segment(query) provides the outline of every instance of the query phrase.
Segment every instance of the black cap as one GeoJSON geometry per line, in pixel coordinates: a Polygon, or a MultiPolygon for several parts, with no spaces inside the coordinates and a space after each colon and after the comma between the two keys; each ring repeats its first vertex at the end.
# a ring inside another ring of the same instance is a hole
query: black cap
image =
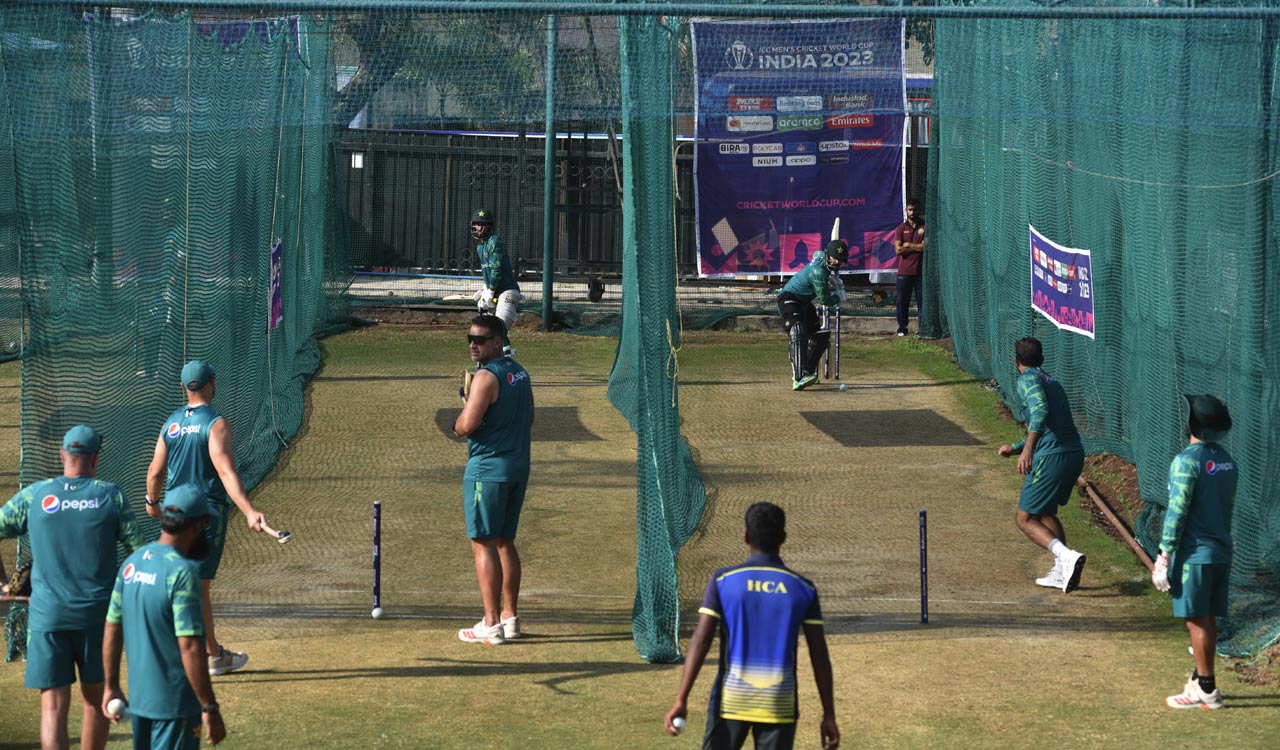
{"type": "Polygon", "coordinates": [[[474,211],[471,221],[472,224],[494,224],[493,213],[487,209],[482,208],[474,211]]]}
{"type": "Polygon", "coordinates": [[[1232,420],[1227,407],[1222,401],[1211,395],[1193,395],[1187,394],[1186,398],[1189,408],[1188,429],[1191,435],[1206,442],[1215,442],[1224,438],[1232,427],[1232,420]]]}
{"type": "Polygon", "coordinates": [[[841,240],[831,240],[825,248],[825,252],[828,257],[832,257],[838,259],[843,263],[848,261],[849,252],[847,244],[841,240]]]}

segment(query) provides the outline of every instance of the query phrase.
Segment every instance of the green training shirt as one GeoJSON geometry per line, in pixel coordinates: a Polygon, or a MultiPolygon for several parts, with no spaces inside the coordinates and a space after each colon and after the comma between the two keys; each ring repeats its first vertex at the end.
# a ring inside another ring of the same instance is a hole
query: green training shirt
{"type": "Polygon", "coordinates": [[[230,501],[222,482],[211,460],[209,450],[209,431],[213,424],[222,418],[210,405],[185,406],[173,412],[166,421],[161,434],[167,449],[167,473],[166,490],[185,484],[192,484],[204,491],[210,500],[222,506],[230,505],[230,501]]]}
{"type": "Polygon", "coordinates": [[[831,272],[826,265],[826,251],[820,251],[814,255],[810,262],[787,282],[782,289],[781,293],[789,293],[800,299],[807,300],[813,300],[822,305],[837,305],[837,299],[830,283],[831,272]]]}
{"type": "Polygon", "coordinates": [[[495,234],[477,245],[477,253],[480,260],[485,286],[491,290],[495,296],[505,291],[518,289],[510,257],[506,252],[502,239],[495,234]]]}
{"type": "Polygon", "coordinates": [[[45,632],[82,629],[93,623],[101,623],[106,612],[114,579],[117,541],[131,552],[144,544],[136,519],[117,485],[96,479],[58,477],[33,484],[19,492],[0,509],[0,539],[29,534],[32,553],[32,594],[29,611],[30,630],[45,632]]]}
{"type": "Polygon", "coordinates": [[[1170,466],[1168,486],[1169,502],[1164,521],[1159,549],[1176,557],[1176,563],[1212,564],[1231,562],[1233,547],[1231,535],[1231,522],[1238,476],[1234,461],[1230,454],[1218,444],[1201,442],[1189,445],[1174,458],[1170,466]]]}
{"type": "MultiPolygon", "coordinates": [[[[1025,410],[1028,432],[1034,432],[1040,435],[1035,447],[1035,455],[1083,451],[1079,434],[1075,426],[1068,398],[1062,384],[1039,368],[1029,368],[1019,375],[1016,384],[1017,392],[1025,410]]],[[[1012,446],[1015,451],[1019,451],[1024,447],[1026,440],[1022,439],[1012,446]]]]}
{"type": "Polygon", "coordinates": [[[121,625],[128,670],[128,698],[131,711],[142,718],[168,720],[200,715],[201,706],[188,681],[177,640],[179,636],[201,638],[201,667],[204,668],[202,596],[197,562],[187,559],[176,548],[155,542],[135,552],[127,558],[115,581],[106,621],[121,625]]]}
{"type": "Polygon", "coordinates": [[[463,480],[518,482],[527,481],[530,467],[530,444],[533,401],[530,378],[524,368],[511,358],[505,357],[490,361],[482,368],[496,375],[499,385],[499,397],[486,409],[481,426],[468,439],[469,457],[463,480]]]}

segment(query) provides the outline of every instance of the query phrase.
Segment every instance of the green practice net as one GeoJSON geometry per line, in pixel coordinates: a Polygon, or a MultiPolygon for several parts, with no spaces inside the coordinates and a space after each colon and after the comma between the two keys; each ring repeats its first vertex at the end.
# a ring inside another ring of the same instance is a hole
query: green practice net
{"type": "Polygon", "coordinates": [[[147,466],[165,416],[181,404],[177,375],[186,359],[206,358],[218,371],[219,409],[235,427],[235,462],[250,488],[262,479],[303,422],[303,385],[320,364],[316,335],[343,315],[343,239],[331,186],[335,155],[327,21],[310,17],[284,16],[238,21],[156,12],[87,12],[69,7],[8,7],[0,10],[3,95],[4,168],[10,176],[0,194],[12,211],[0,232],[4,266],[20,257],[21,301],[29,329],[22,371],[22,484],[60,474],[58,440],[71,425],[89,422],[105,436],[100,476],[122,486],[153,537],[157,530],[141,510],[147,466]]]}
{"type": "MultiPolygon", "coordinates": [[[[303,386],[319,365],[318,337],[354,311],[389,305],[432,305],[480,286],[468,225],[472,210],[490,208],[515,258],[527,312],[542,310],[543,236],[549,236],[558,322],[620,337],[608,395],[638,433],[637,586],[633,624],[639,653],[655,662],[679,657],[679,550],[698,526],[708,501],[681,429],[675,359],[681,332],[736,312],[775,315],[776,280],[697,280],[691,151],[695,99],[690,19],[906,18],[907,73],[932,78],[932,113],[912,120],[906,170],[909,195],[924,187],[931,225],[922,333],[953,336],[960,364],[1011,393],[1013,340],[1032,333],[1046,340],[1050,368],[1068,383],[1090,451],[1111,451],[1136,461],[1148,509],[1138,525],[1148,547],[1159,524],[1165,469],[1181,442],[1182,392],[1215,391],[1235,409],[1237,426],[1228,444],[1242,466],[1227,652],[1255,651],[1280,635],[1280,513],[1266,492],[1277,481],[1277,352],[1266,336],[1277,326],[1273,232],[1276,12],[1237,4],[1192,8],[1101,2],[1050,8],[1030,1],[764,4],[751,0],[708,0],[699,3],[226,0],[106,9],[49,0],[0,7],[0,357],[23,355],[22,482],[57,473],[56,438],[73,423],[92,422],[106,435],[103,472],[139,503],[147,465],[162,418],[180,402],[175,375],[186,358],[208,358],[219,371],[220,409],[236,428],[236,465],[250,487],[266,475],[303,420],[303,386]],[[1061,244],[1094,252],[1097,339],[1060,332],[1029,309],[1028,223],[1061,244]],[[551,196],[544,195],[547,102],[556,132],[551,196]],[[272,252],[279,241],[279,326],[274,321],[272,252]]],[[[889,314],[883,290],[868,286],[852,306],[872,315],[889,314]]]]}
{"type": "Polygon", "coordinates": [[[1154,554],[1166,503],[1169,461],[1185,444],[1185,393],[1214,392],[1231,407],[1236,425],[1226,443],[1241,469],[1233,529],[1235,548],[1229,613],[1218,650],[1232,654],[1255,653],[1280,637],[1280,504],[1276,504],[1280,348],[1275,345],[1280,275],[1273,222],[1277,205],[1277,16],[1253,19],[1167,18],[937,20],[936,27],[935,133],[928,204],[937,263],[930,268],[939,304],[932,306],[933,333],[950,332],[960,364],[980,378],[995,378],[1005,399],[1013,403],[1013,341],[1034,334],[1046,344],[1046,369],[1063,379],[1089,452],[1113,452],[1136,463],[1145,507],[1136,525],[1140,543],[1154,554]],[[1062,245],[1092,250],[1096,340],[1062,330],[1030,308],[1029,224],[1062,245]]]}

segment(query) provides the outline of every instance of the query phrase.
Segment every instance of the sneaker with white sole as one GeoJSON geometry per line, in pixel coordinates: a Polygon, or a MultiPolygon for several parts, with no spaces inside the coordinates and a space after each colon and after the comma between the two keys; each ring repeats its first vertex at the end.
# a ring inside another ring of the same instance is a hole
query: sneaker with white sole
{"type": "Polygon", "coordinates": [[[247,653],[231,651],[222,646],[218,656],[208,656],[208,671],[211,676],[216,676],[226,674],[242,668],[247,664],[248,658],[247,653]]]}
{"type": "Polygon", "coordinates": [[[1222,697],[1218,690],[1206,693],[1200,686],[1197,680],[1190,680],[1186,685],[1183,692],[1177,695],[1167,697],[1166,702],[1167,706],[1178,709],[1185,709],[1198,708],[1207,710],[1216,709],[1223,707],[1222,697]]]}
{"type": "Polygon", "coordinates": [[[491,626],[487,626],[482,618],[474,627],[458,630],[458,638],[464,642],[473,643],[483,643],[487,645],[500,645],[506,642],[503,633],[504,629],[501,623],[491,626]]]}
{"type": "Polygon", "coordinates": [[[1060,565],[1056,561],[1054,567],[1044,576],[1035,580],[1036,585],[1049,588],[1058,589],[1063,589],[1063,578],[1060,565]]]}
{"type": "Polygon", "coordinates": [[[1066,594],[1078,589],[1086,559],[1084,554],[1074,550],[1067,550],[1059,560],[1063,580],[1062,589],[1066,594]]]}
{"type": "Polygon", "coordinates": [[[518,614],[511,617],[499,621],[502,628],[504,639],[509,640],[518,639],[522,636],[520,628],[518,614]]]}

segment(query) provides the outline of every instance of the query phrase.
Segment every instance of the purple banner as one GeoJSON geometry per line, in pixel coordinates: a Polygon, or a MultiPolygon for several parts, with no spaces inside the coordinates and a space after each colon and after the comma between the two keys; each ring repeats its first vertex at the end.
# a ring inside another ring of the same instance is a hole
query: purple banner
{"type": "Polygon", "coordinates": [[[692,23],[697,91],[697,125],[694,163],[698,230],[699,274],[705,277],[793,274],[828,242],[835,219],[840,219],[840,235],[851,247],[847,272],[892,269],[898,265],[891,234],[904,218],[904,140],[906,113],[902,19],[852,21],[774,22],[728,22],[696,21],[692,23]]]}
{"type": "Polygon", "coordinates": [[[1031,259],[1031,300],[1033,309],[1041,313],[1058,327],[1094,338],[1094,303],[1090,251],[1061,246],[1046,238],[1029,225],[1031,259]]]}
{"type": "Polygon", "coordinates": [[[269,299],[269,330],[275,329],[282,321],[284,316],[282,290],[282,271],[283,247],[282,240],[277,239],[270,252],[269,299]]]}

